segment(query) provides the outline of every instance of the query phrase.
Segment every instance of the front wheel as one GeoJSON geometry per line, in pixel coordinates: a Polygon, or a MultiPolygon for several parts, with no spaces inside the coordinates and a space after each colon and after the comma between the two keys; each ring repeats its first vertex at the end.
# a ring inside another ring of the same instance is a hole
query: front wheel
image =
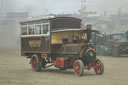
{"type": "Polygon", "coordinates": [[[75,75],[80,76],[82,76],[84,71],[84,65],[82,61],[83,60],[75,60],[73,68],[74,70],[75,75]]]}
{"type": "Polygon", "coordinates": [[[104,64],[100,61],[102,60],[97,60],[95,64],[95,66],[94,70],[97,75],[102,75],[104,72],[104,64]]]}

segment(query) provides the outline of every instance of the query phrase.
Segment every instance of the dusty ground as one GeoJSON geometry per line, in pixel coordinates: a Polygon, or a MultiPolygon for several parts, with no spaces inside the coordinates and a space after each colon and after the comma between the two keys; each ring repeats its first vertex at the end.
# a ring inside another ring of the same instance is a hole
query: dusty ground
{"type": "Polygon", "coordinates": [[[22,57],[18,55],[9,53],[10,52],[6,52],[4,53],[0,53],[0,85],[128,85],[128,57],[100,57],[100,58],[104,63],[105,67],[105,71],[104,75],[100,76],[98,76],[95,74],[93,70],[84,72],[84,76],[80,77],[75,76],[72,70],[61,71],[58,69],[53,67],[49,68],[44,71],[40,72],[35,72],[31,69],[31,65],[27,63],[29,63],[29,59],[25,59],[25,57],[22,57]]]}

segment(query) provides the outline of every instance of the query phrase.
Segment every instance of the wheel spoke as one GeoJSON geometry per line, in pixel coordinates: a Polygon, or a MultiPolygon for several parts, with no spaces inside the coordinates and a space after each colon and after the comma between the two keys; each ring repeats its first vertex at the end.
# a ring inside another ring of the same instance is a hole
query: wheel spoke
{"type": "Polygon", "coordinates": [[[33,57],[31,61],[32,63],[32,69],[35,70],[37,65],[36,59],[33,57]]]}
{"type": "Polygon", "coordinates": [[[79,74],[80,72],[80,66],[78,62],[75,64],[75,70],[76,74],[79,74]]]}

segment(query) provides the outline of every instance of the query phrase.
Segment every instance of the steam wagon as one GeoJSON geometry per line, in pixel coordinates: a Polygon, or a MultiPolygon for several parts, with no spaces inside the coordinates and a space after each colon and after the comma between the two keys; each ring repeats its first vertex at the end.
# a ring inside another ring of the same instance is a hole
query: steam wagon
{"type": "Polygon", "coordinates": [[[82,76],[83,75],[83,71],[86,70],[94,69],[95,73],[98,75],[102,75],[104,71],[104,66],[100,59],[97,59],[96,57],[96,53],[95,46],[92,41],[91,38],[91,34],[92,32],[96,33],[98,31],[92,29],[91,25],[87,25],[86,28],[81,28],[81,20],[76,18],[68,17],[55,17],[57,18],[42,19],[26,21],[20,23],[21,25],[21,55],[30,58],[30,63],[34,71],[38,72],[52,66],[56,66],[54,67],[61,69],[59,70],[73,69],[75,74],[78,76],[82,76]]]}

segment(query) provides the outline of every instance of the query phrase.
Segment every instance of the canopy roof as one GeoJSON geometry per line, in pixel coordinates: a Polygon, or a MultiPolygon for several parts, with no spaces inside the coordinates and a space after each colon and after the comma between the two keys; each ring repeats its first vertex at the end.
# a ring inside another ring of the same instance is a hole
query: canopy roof
{"type": "MultiPolygon", "coordinates": [[[[87,29],[83,29],[79,28],[76,29],[70,28],[62,30],[57,30],[53,31],[55,30],[51,31],[52,33],[59,32],[76,32],[83,31],[87,32],[87,29]]],[[[100,31],[94,30],[91,31],[94,32],[98,32],[100,31]]]]}

